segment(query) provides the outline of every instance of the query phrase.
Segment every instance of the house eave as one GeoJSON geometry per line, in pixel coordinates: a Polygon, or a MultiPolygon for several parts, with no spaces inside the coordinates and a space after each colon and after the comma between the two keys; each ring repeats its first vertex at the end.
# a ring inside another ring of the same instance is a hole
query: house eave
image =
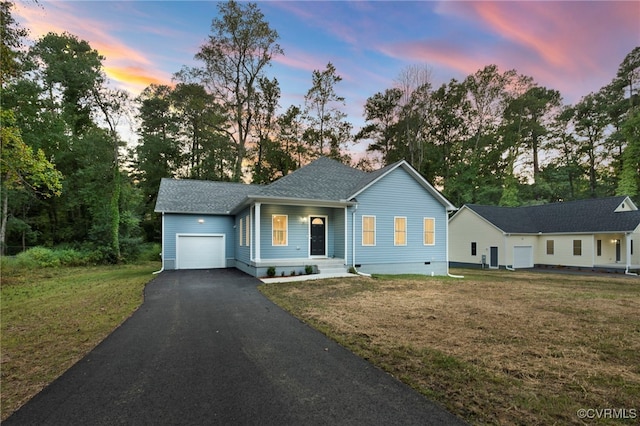
{"type": "Polygon", "coordinates": [[[232,214],[230,211],[223,212],[201,211],[185,211],[163,210],[154,210],[155,213],[162,214],[171,214],[194,215],[199,215],[222,216],[228,216],[232,214]]]}
{"type": "Polygon", "coordinates": [[[230,213],[234,214],[242,210],[248,206],[255,203],[272,204],[295,206],[323,207],[338,208],[342,208],[355,205],[358,203],[357,202],[346,200],[324,200],[290,197],[268,197],[257,195],[248,195],[245,199],[234,208],[230,213]]]}

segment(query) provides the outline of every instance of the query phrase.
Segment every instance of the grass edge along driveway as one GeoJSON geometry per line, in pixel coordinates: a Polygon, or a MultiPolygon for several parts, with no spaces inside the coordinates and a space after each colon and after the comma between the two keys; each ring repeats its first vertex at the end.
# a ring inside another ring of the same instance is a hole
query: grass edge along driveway
{"type": "Polygon", "coordinates": [[[69,268],[65,267],[10,271],[4,271],[1,282],[1,387],[1,420],[5,419],[94,348],[142,304],[144,286],[155,277],[150,273],[160,268],[159,262],[149,262],[142,264],[69,268]]]}
{"type": "Polygon", "coordinates": [[[605,409],[617,410],[618,419],[602,417],[596,421],[635,424],[640,416],[640,278],[604,276],[576,276],[522,272],[465,270],[453,272],[467,275],[463,280],[417,276],[338,279],[262,285],[261,291],[282,307],[364,358],[387,371],[472,424],[584,424],[583,413],[604,413],[605,409]]]}

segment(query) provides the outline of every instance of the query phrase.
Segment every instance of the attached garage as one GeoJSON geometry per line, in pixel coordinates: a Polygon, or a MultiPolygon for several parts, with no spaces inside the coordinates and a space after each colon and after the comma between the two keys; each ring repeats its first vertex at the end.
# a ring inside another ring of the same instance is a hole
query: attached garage
{"type": "Polygon", "coordinates": [[[226,268],[225,242],[225,236],[222,234],[176,234],[176,269],[201,269],[226,268]]]}
{"type": "Polygon", "coordinates": [[[531,268],[534,266],[533,261],[533,246],[515,246],[513,253],[513,268],[531,268]]]}

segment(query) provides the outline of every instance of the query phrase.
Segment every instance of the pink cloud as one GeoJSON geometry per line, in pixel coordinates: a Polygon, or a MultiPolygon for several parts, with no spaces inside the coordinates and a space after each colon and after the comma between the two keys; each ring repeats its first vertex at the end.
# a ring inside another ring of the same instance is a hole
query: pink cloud
{"type": "Polygon", "coordinates": [[[81,11],[73,7],[73,3],[59,2],[46,2],[46,8],[35,6],[21,6],[16,9],[16,16],[24,27],[29,28],[31,38],[37,39],[51,32],[59,34],[66,32],[86,41],[105,58],[103,65],[105,73],[122,87],[135,93],[139,93],[145,87],[144,82],[170,84],[170,76],[161,75],[153,69],[153,62],[145,53],[130,47],[122,41],[112,35],[114,28],[114,24],[90,19],[81,15],[81,11]]]}
{"type": "Polygon", "coordinates": [[[156,74],[150,73],[148,69],[130,66],[120,67],[112,67],[106,66],[104,68],[105,72],[109,78],[117,82],[127,90],[135,94],[142,92],[146,87],[152,84],[163,85],[172,85],[171,76],[160,74],[156,74]]]}

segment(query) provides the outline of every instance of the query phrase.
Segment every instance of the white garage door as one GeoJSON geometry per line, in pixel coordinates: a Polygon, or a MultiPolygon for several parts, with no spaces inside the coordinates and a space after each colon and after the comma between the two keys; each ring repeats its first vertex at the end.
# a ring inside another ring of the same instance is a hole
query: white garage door
{"type": "Polygon", "coordinates": [[[533,268],[533,250],[532,246],[515,246],[514,249],[513,268],[533,268]]]}
{"type": "Polygon", "coordinates": [[[201,269],[222,268],[226,267],[225,252],[225,243],[223,235],[177,235],[177,269],[201,269]]]}

